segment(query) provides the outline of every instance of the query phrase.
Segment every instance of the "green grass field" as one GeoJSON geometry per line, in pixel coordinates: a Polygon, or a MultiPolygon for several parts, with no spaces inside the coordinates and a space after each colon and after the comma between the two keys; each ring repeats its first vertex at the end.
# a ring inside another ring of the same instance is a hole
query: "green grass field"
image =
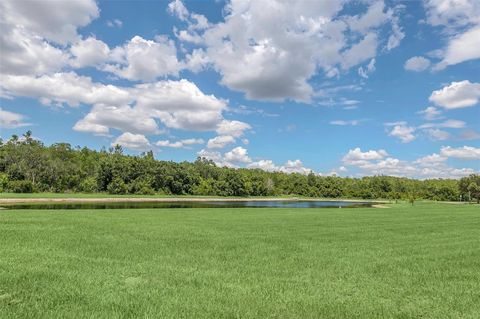
{"type": "Polygon", "coordinates": [[[405,204],[392,205],[389,209],[372,208],[344,209],[182,209],[39,211],[0,211],[0,318],[368,318],[480,318],[480,207],[476,205],[460,205],[429,203],[419,203],[412,207],[405,204]]]}

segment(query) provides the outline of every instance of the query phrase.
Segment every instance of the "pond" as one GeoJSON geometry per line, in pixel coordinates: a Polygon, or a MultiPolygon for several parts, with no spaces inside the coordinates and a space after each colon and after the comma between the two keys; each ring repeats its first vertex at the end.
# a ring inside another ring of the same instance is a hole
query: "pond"
{"type": "Polygon", "coordinates": [[[371,207],[373,203],[369,202],[333,201],[323,201],[301,200],[292,201],[290,200],[280,200],[256,201],[252,200],[232,201],[172,201],[126,202],[73,202],[67,203],[63,202],[35,203],[22,203],[6,205],[0,205],[2,209],[47,209],[51,210],[60,209],[119,209],[158,208],[263,208],[267,207],[282,208],[342,208],[365,207],[371,207]]]}

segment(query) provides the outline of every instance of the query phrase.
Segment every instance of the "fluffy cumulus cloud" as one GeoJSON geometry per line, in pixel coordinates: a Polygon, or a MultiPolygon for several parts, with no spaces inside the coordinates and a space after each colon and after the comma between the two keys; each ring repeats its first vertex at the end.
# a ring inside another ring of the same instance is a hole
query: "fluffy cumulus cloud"
{"type": "Polygon", "coordinates": [[[230,163],[241,163],[246,164],[252,162],[251,158],[248,155],[248,151],[244,148],[239,146],[226,153],[225,152],[224,159],[230,163]]]}
{"type": "MultiPolygon", "coordinates": [[[[446,148],[442,148],[440,154],[435,153],[431,155],[425,156],[413,161],[407,161],[398,159],[390,156],[383,150],[371,150],[367,152],[363,152],[358,148],[351,150],[344,156],[343,161],[344,165],[361,170],[359,175],[381,175],[404,176],[419,178],[458,178],[475,173],[477,172],[471,168],[455,168],[447,165],[447,161],[448,157],[454,157],[449,151],[457,149],[446,148]]],[[[469,159],[474,157],[479,155],[471,154],[472,150],[467,148],[469,159]]]]}
{"type": "MultiPolygon", "coordinates": [[[[193,22],[195,16],[189,12],[180,1],[173,1],[169,6],[169,11],[183,21],[188,21],[188,30],[177,30],[176,34],[179,39],[189,42],[201,43],[202,47],[195,55],[208,58],[196,59],[212,66],[220,74],[222,83],[231,89],[244,92],[249,99],[270,100],[278,101],[289,99],[305,102],[311,99],[314,90],[308,82],[320,69],[328,77],[335,76],[375,57],[381,44],[389,50],[397,46],[403,35],[395,9],[386,7],[382,0],[364,6],[366,10],[361,14],[351,16],[343,15],[344,1],[300,1],[286,2],[274,0],[264,1],[244,1],[234,0],[226,4],[224,21],[214,24],[198,19],[193,22]],[[380,28],[390,24],[389,39],[379,39],[380,28]]],[[[359,74],[364,75],[373,71],[374,61],[359,74]]]]}
{"type": "Polygon", "coordinates": [[[429,100],[437,105],[446,109],[454,109],[468,107],[478,104],[480,97],[480,83],[472,83],[468,80],[458,82],[452,82],[450,85],[446,86],[439,90],[433,91],[430,97],[429,96],[429,100]]]}
{"type": "Polygon", "coordinates": [[[111,85],[106,85],[93,82],[90,77],[80,76],[73,72],[66,73],[57,73],[50,75],[45,75],[38,77],[11,75],[4,75],[0,84],[3,94],[7,96],[21,96],[39,99],[44,104],[65,104],[75,107],[81,104],[95,104],[99,103],[104,104],[113,105],[129,103],[131,100],[131,95],[127,88],[121,88],[111,85]]]}
{"type": "Polygon", "coordinates": [[[0,128],[9,129],[10,129],[27,126],[31,124],[25,122],[25,118],[26,117],[21,114],[8,111],[4,110],[0,107],[0,128]]]}
{"type": "Polygon", "coordinates": [[[134,108],[128,105],[116,106],[101,104],[96,104],[84,118],[80,120],[74,125],[73,129],[82,132],[89,132],[98,135],[108,135],[111,128],[123,131],[134,133],[153,134],[157,134],[161,132],[154,118],[142,112],[139,112],[134,108]]]}
{"type": "Polygon", "coordinates": [[[112,142],[112,146],[119,145],[125,148],[133,150],[141,151],[145,151],[151,148],[151,144],[145,136],[141,134],[133,134],[129,132],[125,132],[112,142]]]}
{"type": "Polygon", "coordinates": [[[423,115],[424,119],[429,120],[435,120],[441,118],[441,116],[442,112],[438,109],[434,107],[430,106],[425,109],[421,111],[420,111],[417,113],[423,115]]]}
{"type": "Polygon", "coordinates": [[[75,68],[80,68],[90,66],[97,66],[102,64],[106,62],[109,58],[110,50],[108,46],[102,41],[98,40],[94,37],[88,37],[87,39],[81,40],[77,42],[71,46],[70,51],[73,56],[71,63],[75,68]]]}
{"type": "Polygon", "coordinates": [[[282,165],[275,164],[272,160],[266,159],[255,161],[248,155],[248,150],[240,146],[234,148],[231,150],[222,154],[221,152],[203,149],[196,154],[199,156],[214,161],[217,165],[222,166],[238,168],[239,167],[245,167],[253,169],[259,169],[271,172],[297,173],[304,174],[308,174],[313,171],[312,169],[305,167],[302,161],[298,159],[294,160],[289,160],[282,165]]]}
{"type": "Polygon", "coordinates": [[[36,36],[61,44],[66,44],[74,41],[78,39],[77,28],[88,25],[91,21],[99,16],[99,10],[95,1],[91,0],[48,1],[27,1],[5,0],[1,2],[0,7],[2,12],[1,17],[2,22],[6,25],[12,26],[30,31],[36,36]]]}
{"type": "Polygon", "coordinates": [[[229,135],[235,137],[241,137],[247,129],[248,130],[252,128],[249,124],[239,121],[233,120],[234,121],[224,120],[218,124],[216,131],[218,134],[225,135],[229,135]]]}
{"type": "Polygon", "coordinates": [[[416,127],[408,126],[406,122],[398,122],[396,123],[388,123],[387,126],[392,126],[391,130],[389,131],[388,135],[399,139],[403,143],[407,143],[411,142],[416,139],[416,137],[413,133],[416,131],[416,127]]]}
{"type": "Polygon", "coordinates": [[[201,139],[191,138],[189,139],[185,139],[173,142],[169,140],[160,140],[155,143],[155,145],[162,147],[175,148],[188,148],[193,145],[198,144],[203,144],[205,140],[201,139]]]}
{"type": "Polygon", "coordinates": [[[380,160],[385,158],[388,154],[384,149],[376,150],[370,150],[363,153],[360,148],[356,148],[351,150],[343,157],[342,162],[347,165],[359,165],[367,162],[373,160],[380,160]]]}
{"type": "Polygon", "coordinates": [[[306,168],[301,160],[297,159],[295,160],[288,160],[285,164],[281,165],[277,165],[271,160],[260,160],[249,164],[247,168],[255,169],[259,169],[271,172],[297,173],[302,174],[308,174],[314,170],[306,168]]]}
{"type": "Polygon", "coordinates": [[[1,86],[4,96],[24,96],[38,99],[45,104],[64,104],[75,107],[84,104],[94,105],[89,113],[75,125],[75,129],[82,131],[91,131],[95,133],[107,133],[109,128],[114,128],[129,132],[144,133],[153,133],[160,132],[154,120],[158,120],[168,128],[198,131],[210,131],[227,132],[234,136],[241,136],[250,126],[246,123],[235,121],[224,121],[222,113],[227,107],[226,102],[211,95],[204,94],[195,84],[186,80],[175,81],[171,80],[161,81],[145,84],[139,84],[132,87],[120,87],[95,83],[89,77],[79,76],[71,72],[36,77],[7,75],[2,79],[1,86]]]}
{"type": "Polygon", "coordinates": [[[220,135],[222,136],[217,136],[213,138],[208,140],[207,147],[210,149],[219,148],[223,148],[230,144],[231,144],[235,142],[235,138],[233,136],[229,135],[220,135]]]}
{"type": "Polygon", "coordinates": [[[404,67],[406,70],[419,72],[428,69],[431,64],[430,60],[421,56],[416,56],[409,59],[405,62],[404,67]]]}
{"type": "Polygon", "coordinates": [[[437,69],[442,69],[448,66],[480,58],[480,23],[480,2],[476,0],[424,0],[427,18],[427,23],[433,26],[442,28],[447,38],[447,45],[441,52],[440,56],[442,60],[434,67],[437,69]]]}
{"type": "Polygon", "coordinates": [[[23,1],[5,0],[0,3],[0,46],[1,50],[0,69],[0,74],[25,75],[41,75],[59,71],[69,64],[69,54],[61,48],[80,39],[76,29],[87,25],[99,15],[99,10],[94,0],[51,1],[42,2],[36,1],[23,1]]]}
{"type": "Polygon", "coordinates": [[[445,51],[443,59],[436,67],[438,69],[442,69],[449,65],[453,65],[467,61],[476,59],[480,59],[480,25],[467,31],[452,38],[449,43],[445,51]]]}
{"type": "Polygon", "coordinates": [[[152,81],[160,77],[171,75],[177,76],[182,64],[178,61],[176,49],[174,42],[166,37],[158,36],[153,40],[147,40],[139,36],[135,36],[123,46],[112,49],[110,59],[112,63],[106,66],[104,70],[113,73],[118,76],[129,80],[152,81]]]}
{"type": "Polygon", "coordinates": [[[446,156],[444,157],[449,157],[467,160],[480,160],[480,148],[471,147],[469,146],[465,146],[457,148],[453,148],[449,146],[446,146],[441,148],[441,155],[446,156]]]}

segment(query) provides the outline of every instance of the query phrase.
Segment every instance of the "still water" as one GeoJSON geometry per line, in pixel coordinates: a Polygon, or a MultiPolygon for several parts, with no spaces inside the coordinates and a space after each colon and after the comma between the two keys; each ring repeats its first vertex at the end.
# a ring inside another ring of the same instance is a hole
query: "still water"
{"type": "Polygon", "coordinates": [[[253,208],[271,207],[280,208],[331,208],[364,207],[371,207],[372,203],[366,202],[330,201],[273,201],[252,201],[247,200],[243,201],[181,201],[138,202],[122,202],[66,203],[44,203],[4,205],[3,209],[93,209],[128,209],[151,208],[246,208],[244,207],[253,208]]]}

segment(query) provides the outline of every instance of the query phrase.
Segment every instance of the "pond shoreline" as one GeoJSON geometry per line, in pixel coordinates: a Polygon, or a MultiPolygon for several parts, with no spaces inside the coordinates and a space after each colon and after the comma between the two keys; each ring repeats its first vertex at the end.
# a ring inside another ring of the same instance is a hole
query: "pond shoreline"
{"type": "Polygon", "coordinates": [[[107,197],[103,198],[0,198],[0,204],[38,203],[104,203],[153,202],[231,202],[241,202],[250,201],[254,202],[271,201],[293,202],[304,201],[323,201],[328,202],[332,201],[353,202],[367,202],[381,204],[387,203],[384,201],[377,200],[343,199],[322,199],[308,198],[286,197],[281,197],[247,198],[249,197],[241,198],[204,197],[206,198],[192,197],[183,198],[181,197],[162,197],[158,198],[138,197],[107,197]]]}

